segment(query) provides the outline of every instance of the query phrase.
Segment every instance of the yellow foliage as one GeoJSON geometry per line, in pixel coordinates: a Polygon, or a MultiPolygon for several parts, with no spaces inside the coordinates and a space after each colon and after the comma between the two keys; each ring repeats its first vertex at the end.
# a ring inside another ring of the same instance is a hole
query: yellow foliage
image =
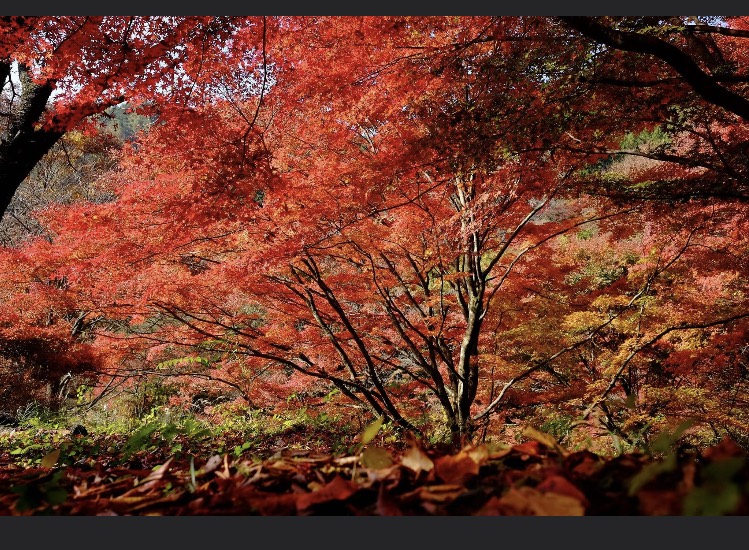
{"type": "Polygon", "coordinates": [[[630,415],[621,426],[622,431],[627,431],[637,429],[646,424],[654,424],[658,419],[648,414],[640,413],[630,415]]]}
{"type": "Polygon", "coordinates": [[[599,379],[587,385],[585,393],[585,399],[598,396],[608,385],[608,380],[604,379],[599,379]]]}
{"type": "Polygon", "coordinates": [[[599,313],[589,311],[573,312],[566,316],[562,324],[563,328],[569,332],[574,334],[575,333],[585,332],[598,326],[604,322],[605,318],[599,313]]]}
{"type": "Polygon", "coordinates": [[[612,328],[613,328],[620,333],[624,333],[633,332],[636,330],[638,323],[638,319],[633,317],[628,317],[620,316],[613,320],[611,324],[612,328]]]}
{"type": "Polygon", "coordinates": [[[708,409],[713,407],[716,405],[709,397],[710,392],[706,388],[698,387],[681,386],[675,393],[675,396],[681,405],[693,405],[707,408],[708,409]]]}
{"type": "Polygon", "coordinates": [[[622,295],[615,296],[607,295],[601,295],[592,302],[592,306],[602,312],[618,309],[629,305],[630,299],[628,296],[622,295]]]}
{"type": "Polygon", "coordinates": [[[664,387],[660,388],[649,386],[643,389],[642,396],[643,401],[647,403],[652,403],[672,400],[674,391],[672,387],[664,387]]]}

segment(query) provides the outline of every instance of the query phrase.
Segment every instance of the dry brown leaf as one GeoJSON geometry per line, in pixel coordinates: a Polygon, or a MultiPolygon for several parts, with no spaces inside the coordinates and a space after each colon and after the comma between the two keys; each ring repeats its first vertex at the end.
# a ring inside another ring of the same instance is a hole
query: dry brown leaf
{"type": "Polygon", "coordinates": [[[359,483],[362,488],[371,486],[374,482],[386,480],[397,480],[401,471],[399,464],[394,464],[387,468],[377,469],[364,469],[363,472],[366,476],[364,479],[360,478],[359,483]]]}
{"type": "Polygon", "coordinates": [[[687,462],[682,468],[683,473],[683,477],[678,485],[678,489],[681,493],[685,495],[689,493],[693,489],[695,485],[696,465],[694,462],[687,462]]]}
{"type": "Polygon", "coordinates": [[[296,512],[298,495],[294,494],[257,494],[250,496],[247,499],[251,506],[257,509],[260,514],[267,516],[292,515],[296,512]]]}
{"type": "Polygon", "coordinates": [[[479,510],[474,513],[474,515],[479,516],[492,516],[509,515],[505,513],[505,508],[502,503],[502,499],[495,496],[486,501],[483,506],[479,510]]]}
{"type": "Polygon", "coordinates": [[[469,455],[460,453],[454,456],[448,455],[438,458],[435,463],[435,471],[438,477],[448,484],[462,484],[479,473],[479,466],[469,455]]]}
{"type": "Polygon", "coordinates": [[[496,444],[488,446],[489,455],[488,459],[492,460],[502,458],[508,455],[512,450],[512,446],[504,444],[496,444]]]}
{"type": "Polygon", "coordinates": [[[144,499],[142,503],[137,504],[129,509],[130,512],[134,512],[145,508],[158,505],[163,504],[173,503],[181,499],[184,494],[184,491],[178,491],[162,497],[154,499],[144,499]]]}
{"type": "Polygon", "coordinates": [[[296,501],[296,506],[298,511],[303,511],[313,505],[334,500],[344,500],[348,498],[356,492],[358,488],[355,484],[338,476],[329,483],[316,491],[299,495],[296,501]]]}
{"type": "Polygon", "coordinates": [[[648,516],[664,516],[681,515],[682,509],[683,496],[672,490],[651,490],[641,489],[637,494],[641,513],[648,516]]]}
{"type": "Polygon", "coordinates": [[[418,446],[411,446],[404,454],[401,460],[402,465],[407,468],[418,474],[422,471],[429,472],[434,468],[434,463],[418,446]]]}
{"type": "Polygon", "coordinates": [[[490,454],[489,448],[484,444],[473,446],[467,447],[460,451],[459,455],[462,454],[469,456],[474,462],[480,466],[486,462],[489,458],[490,454]]]}
{"type": "Polygon", "coordinates": [[[584,516],[585,510],[581,502],[575,498],[557,493],[543,493],[534,488],[528,487],[512,488],[500,499],[499,504],[511,515],[559,516],[584,516]]]}
{"type": "Polygon", "coordinates": [[[568,480],[562,476],[558,475],[552,475],[543,480],[536,488],[545,493],[554,493],[568,496],[577,500],[586,508],[588,504],[588,500],[584,494],[573,484],[568,480]]]}
{"type": "Polygon", "coordinates": [[[739,446],[733,441],[729,439],[723,439],[718,445],[705,449],[702,453],[702,457],[708,460],[713,461],[723,460],[728,458],[739,457],[743,456],[744,454],[740,446],[739,446]]]}
{"type": "Polygon", "coordinates": [[[540,456],[541,452],[540,445],[538,441],[532,441],[512,446],[512,451],[521,454],[521,458],[528,458],[532,456],[540,456]]]}
{"type": "Polygon", "coordinates": [[[350,465],[356,463],[360,460],[360,456],[349,456],[347,457],[335,458],[332,462],[337,465],[342,466],[350,465]]]}
{"type": "Polygon", "coordinates": [[[230,476],[229,466],[228,461],[228,456],[226,453],[224,456],[223,466],[224,464],[223,477],[225,478],[229,478],[230,476]]]}
{"type": "Polygon", "coordinates": [[[461,485],[449,484],[444,485],[428,486],[420,487],[417,491],[418,495],[422,501],[437,503],[444,503],[451,502],[466,491],[465,487],[461,485]]]}
{"type": "Polygon", "coordinates": [[[146,493],[163,479],[168,470],[174,457],[170,458],[163,464],[154,469],[148,476],[136,483],[134,488],[127,492],[122,496],[133,494],[146,493]]]}
{"type": "Polygon", "coordinates": [[[569,456],[565,463],[570,470],[576,475],[584,477],[590,477],[596,473],[603,466],[604,462],[599,456],[587,451],[582,451],[569,456]]]}
{"type": "Polygon", "coordinates": [[[205,475],[214,471],[221,465],[222,461],[222,457],[219,455],[212,455],[207,461],[205,465],[196,472],[196,476],[200,476],[205,475]]]}

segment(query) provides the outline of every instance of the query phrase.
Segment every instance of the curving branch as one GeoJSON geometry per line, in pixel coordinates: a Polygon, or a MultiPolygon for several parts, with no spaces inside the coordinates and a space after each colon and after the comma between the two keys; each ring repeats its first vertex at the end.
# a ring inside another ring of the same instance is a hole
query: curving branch
{"type": "Polygon", "coordinates": [[[577,16],[560,16],[558,19],[591,40],[618,50],[640,53],[656,57],[667,64],[683,78],[702,99],[737,115],[749,121],[749,100],[719,84],[713,76],[704,72],[691,56],[672,44],[652,35],[618,30],[600,23],[599,17],[577,16]]]}

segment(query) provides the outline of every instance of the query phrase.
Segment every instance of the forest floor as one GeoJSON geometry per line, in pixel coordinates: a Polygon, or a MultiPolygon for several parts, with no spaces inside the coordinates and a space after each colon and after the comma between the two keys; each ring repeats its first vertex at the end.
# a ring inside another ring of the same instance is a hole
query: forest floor
{"type": "Polygon", "coordinates": [[[663,452],[628,453],[608,459],[588,451],[566,451],[547,434],[530,429],[526,442],[512,445],[485,444],[466,447],[456,453],[424,448],[413,440],[396,450],[362,443],[356,453],[330,454],[290,447],[262,459],[235,452],[202,456],[174,452],[174,444],[124,453],[123,442],[103,442],[89,436],[69,435],[71,442],[45,454],[38,465],[23,465],[16,451],[0,445],[0,515],[546,515],[749,515],[749,468],[745,451],[729,440],[698,452],[671,447],[663,452]]]}

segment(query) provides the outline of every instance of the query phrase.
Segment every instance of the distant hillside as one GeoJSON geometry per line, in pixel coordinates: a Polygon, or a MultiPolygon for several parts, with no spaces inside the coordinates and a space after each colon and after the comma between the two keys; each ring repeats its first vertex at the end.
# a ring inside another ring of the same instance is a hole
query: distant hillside
{"type": "Polygon", "coordinates": [[[155,122],[152,118],[130,111],[131,106],[126,103],[123,103],[108,110],[106,116],[100,117],[104,129],[109,132],[121,142],[132,140],[138,132],[149,128],[155,122]]]}

